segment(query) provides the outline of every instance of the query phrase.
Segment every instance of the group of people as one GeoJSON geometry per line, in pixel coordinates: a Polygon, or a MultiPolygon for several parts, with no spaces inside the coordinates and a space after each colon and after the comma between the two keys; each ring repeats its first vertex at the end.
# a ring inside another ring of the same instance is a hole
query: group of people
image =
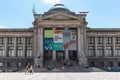
{"type": "Polygon", "coordinates": [[[26,68],[25,74],[29,74],[27,73],[33,74],[33,66],[31,65],[27,65],[26,68]]]}

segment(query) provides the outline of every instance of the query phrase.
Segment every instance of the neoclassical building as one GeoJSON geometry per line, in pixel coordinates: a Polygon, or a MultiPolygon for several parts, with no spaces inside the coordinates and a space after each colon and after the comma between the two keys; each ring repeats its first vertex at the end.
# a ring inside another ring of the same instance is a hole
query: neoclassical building
{"type": "Polygon", "coordinates": [[[120,67],[120,29],[112,28],[91,28],[87,27],[86,16],[88,15],[84,14],[75,14],[77,13],[71,11],[62,4],[56,4],[46,12],[43,14],[38,14],[33,11],[34,19],[33,23],[33,27],[26,29],[16,28],[18,29],[0,29],[0,69],[19,69],[23,68],[28,64],[33,64],[36,66],[34,67],[42,68],[46,65],[50,65],[55,66],[69,62],[70,62],[75,66],[83,66],[87,65],[93,67],[105,68],[109,67],[118,68],[120,67]]]}

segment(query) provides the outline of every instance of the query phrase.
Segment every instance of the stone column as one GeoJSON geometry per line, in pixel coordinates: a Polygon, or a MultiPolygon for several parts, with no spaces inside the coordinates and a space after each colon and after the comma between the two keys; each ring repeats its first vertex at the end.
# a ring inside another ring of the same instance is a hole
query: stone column
{"type": "Polygon", "coordinates": [[[104,37],[103,40],[104,44],[103,42],[103,52],[104,52],[103,56],[106,56],[106,37],[104,37]]]}
{"type": "Polygon", "coordinates": [[[35,59],[35,65],[38,67],[43,68],[43,56],[44,58],[43,52],[44,54],[43,49],[43,28],[41,27],[39,28],[38,29],[38,44],[37,55],[35,59]]]}
{"type": "Polygon", "coordinates": [[[14,53],[16,57],[18,56],[17,51],[17,40],[15,36],[14,39],[14,53]]]}
{"type": "Polygon", "coordinates": [[[27,55],[25,51],[26,49],[26,45],[25,36],[23,39],[23,53],[25,58],[27,55]]]}
{"type": "MultiPolygon", "coordinates": [[[[57,51],[53,50],[52,55],[52,60],[56,60],[56,52],[57,51]]],[[[57,28],[53,27],[53,31],[54,30],[57,28]]],[[[54,41],[53,40],[53,42],[54,42],[54,41]]]]}
{"type": "Polygon", "coordinates": [[[38,29],[36,25],[34,26],[34,30],[33,43],[33,47],[32,51],[33,49],[34,59],[34,63],[35,65],[33,66],[38,67],[38,59],[37,54],[38,50],[37,52],[38,48],[38,29]]]}
{"type": "Polygon", "coordinates": [[[52,55],[52,60],[56,60],[56,51],[54,49],[52,55]]]}
{"type": "Polygon", "coordinates": [[[81,64],[81,61],[80,61],[82,57],[81,54],[81,45],[80,36],[81,32],[80,34],[80,28],[78,28],[78,56],[79,64],[81,64]]]}
{"type": "Polygon", "coordinates": [[[83,41],[83,31],[82,33],[80,28],[78,28],[78,55],[79,65],[82,66],[87,65],[87,58],[86,60],[85,56],[83,48],[83,44],[84,46],[83,41]]]}
{"type": "MultiPolygon", "coordinates": [[[[68,50],[65,50],[65,60],[69,60],[69,55],[68,50]]],[[[66,27],[65,30],[68,30],[68,27],[66,27]]]]}
{"type": "Polygon", "coordinates": [[[65,60],[69,60],[69,55],[68,50],[65,50],[65,60]]]}
{"type": "Polygon", "coordinates": [[[112,46],[113,52],[112,56],[117,56],[116,52],[115,51],[115,37],[112,37],[112,46]]]}
{"type": "Polygon", "coordinates": [[[5,54],[7,58],[8,56],[8,41],[6,36],[5,38],[5,54]]]}
{"type": "Polygon", "coordinates": [[[38,46],[37,47],[38,43],[38,33],[37,26],[34,27],[34,31],[33,42],[33,53],[35,58],[37,56],[37,52],[38,46]]]}
{"type": "Polygon", "coordinates": [[[97,49],[97,37],[95,37],[95,56],[98,56],[97,49]]]}

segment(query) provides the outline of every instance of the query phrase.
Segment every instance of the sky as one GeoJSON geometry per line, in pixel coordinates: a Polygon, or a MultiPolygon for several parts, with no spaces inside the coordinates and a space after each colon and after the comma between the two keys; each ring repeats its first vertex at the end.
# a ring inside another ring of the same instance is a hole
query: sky
{"type": "Polygon", "coordinates": [[[0,0],[0,28],[26,28],[33,27],[32,23],[34,20],[34,19],[32,11],[33,9],[33,4],[35,7],[35,12],[39,14],[43,14],[43,13],[48,11],[53,5],[58,3],[63,4],[71,11],[76,13],[77,15],[80,12],[90,11],[89,12],[87,15],[86,20],[88,23],[87,27],[94,28],[120,28],[120,0],[0,0]]]}

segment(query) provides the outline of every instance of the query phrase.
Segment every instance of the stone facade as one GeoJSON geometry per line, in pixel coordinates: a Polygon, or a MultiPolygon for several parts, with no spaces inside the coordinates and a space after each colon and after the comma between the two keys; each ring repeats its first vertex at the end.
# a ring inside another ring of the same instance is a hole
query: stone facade
{"type": "Polygon", "coordinates": [[[34,13],[34,17],[35,19],[33,23],[34,27],[27,29],[0,29],[0,68],[3,69],[19,69],[24,68],[27,64],[31,64],[36,66],[35,67],[43,68],[46,65],[50,64],[54,65],[60,62],[61,61],[62,63],[71,62],[78,64],[78,66],[93,66],[103,68],[111,67],[118,68],[120,67],[120,29],[114,29],[116,28],[111,29],[107,28],[100,28],[102,29],[96,28],[88,28],[87,25],[86,18],[86,14],[77,14],[73,12],[72,12],[63,5],[61,4],[56,4],[56,5],[52,7],[49,11],[44,13],[45,14],[38,14],[34,13]],[[77,50],[45,50],[44,47],[44,40],[45,30],[75,30],[76,32],[76,38],[77,50]]]}
{"type": "Polygon", "coordinates": [[[35,62],[32,60],[34,60],[33,55],[29,55],[29,52],[27,52],[27,48],[28,46],[31,47],[30,54],[32,54],[32,41],[30,44],[28,40],[27,40],[28,38],[32,40],[33,38],[33,28],[29,29],[0,29],[0,65],[1,63],[0,68],[4,69],[8,68],[6,69],[12,68],[10,69],[15,69],[13,68],[18,69],[16,68],[20,69],[26,66],[27,63],[31,63],[35,62]],[[20,48],[22,49],[19,49],[20,48]]]}

